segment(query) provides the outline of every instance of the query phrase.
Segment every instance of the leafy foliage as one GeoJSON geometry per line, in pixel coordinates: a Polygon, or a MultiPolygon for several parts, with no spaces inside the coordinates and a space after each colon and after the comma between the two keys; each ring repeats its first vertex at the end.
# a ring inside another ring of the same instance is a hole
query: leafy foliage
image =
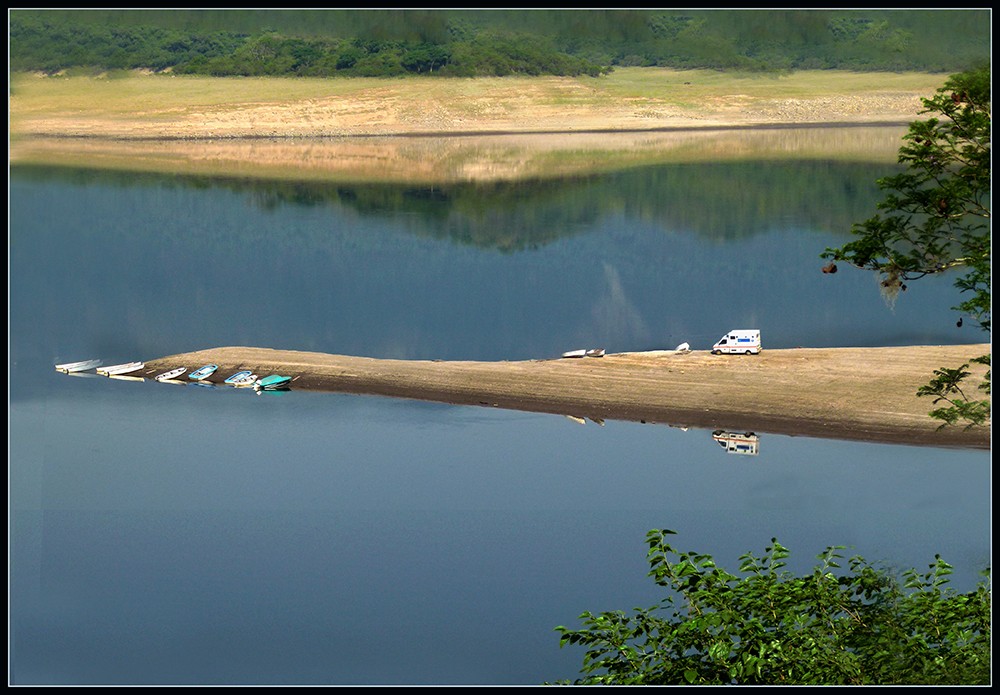
{"type": "MultiPolygon", "coordinates": [[[[963,273],[954,283],[959,292],[972,295],[954,308],[977,322],[982,331],[991,332],[991,237],[990,216],[991,164],[991,71],[989,65],[951,76],[933,98],[923,100],[924,113],[938,114],[928,120],[911,123],[899,153],[899,163],[906,167],[902,173],[878,180],[878,186],[888,195],[877,207],[887,214],[878,214],[851,228],[856,239],[837,249],[828,249],[820,256],[880,274],[883,293],[893,301],[911,280],[952,271],[963,273]]],[[[990,400],[968,401],[958,384],[970,374],[962,368],[940,370],[932,383],[920,389],[918,396],[935,396],[935,404],[945,399],[951,406],[937,409],[930,414],[950,425],[963,421],[975,426],[987,424],[990,416],[990,400]]],[[[978,388],[989,394],[990,371],[978,388]]],[[[990,366],[989,354],[975,361],[990,366]]]]}
{"type": "Polygon", "coordinates": [[[202,33],[156,27],[80,24],[79,15],[73,15],[74,23],[56,21],[47,14],[16,13],[10,22],[11,68],[22,71],[36,70],[52,73],[79,66],[100,70],[145,68],[217,76],[340,76],[371,77],[428,74],[457,76],[550,75],[599,75],[610,69],[581,57],[569,55],[541,36],[479,30],[458,41],[441,32],[441,39],[432,41],[407,35],[404,39],[387,37],[381,32],[344,38],[288,35],[264,28],[248,35],[225,32],[202,33]]]}
{"type": "Polygon", "coordinates": [[[581,614],[584,629],[574,630],[559,625],[560,644],[586,647],[581,677],[574,685],[679,685],[683,684],[794,685],[985,684],[991,683],[991,592],[988,568],[975,591],[960,595],[946,585],[952,568],[937,555],[925,574],[911,569],[903,574],[904,584],[858,557],[848,559],[849,573],[839,575],[842,545],[826,548],[812,573],[798,578],[784,569],[790,552],[773,538],[761,558],[749,553],[740,557],[741,578],[717,566],[711,555],[678,551],[666,542],[673,530],[651,530],[647,535],[650,577],[672,593],[657,607],[636,610],[632,616],[620,611],[581,614]]]}
{"type": "MultiPolygon", "coordinates": [[[[935,378],[928,384],[918,389],[917,396],[934,396],[934,404],[944,401],[950,405],[931,411],[930,416],[944,421],[940,428],[965,423],[965,430],[977,426],[984,425],[990,416],[990,400],[969,400],[962,388],[962,382],[971,374],[967,370],[969,363],[965,363],[956,369],[942,368],[935,371],[935,378]]],[[[990,366],[991,356],[987,355],[974,358],[974,362],[990,366]]],[[[990,395],[990,382],[988,379],[977,385],[978,389],[990,395]]]]}
{"type": "Polygon", "coordinates": [[[498,76],[508,74],[598,75],[617,66],[659,66],[776,72],[799,69],[954,71],[962,69],[977,59],[989,59],[991,46],[989,10],[689,10],[421,10],[184,10],[12,10],[9,19],[9,61],[11,70],[56,72],[70,68],[112,69],[145,68],[211,75],[370,76],[418,73],[445,76],[498,76]],[[263,41],[273,43],[273,53],[256,61],[237,56],[263,41]]]}

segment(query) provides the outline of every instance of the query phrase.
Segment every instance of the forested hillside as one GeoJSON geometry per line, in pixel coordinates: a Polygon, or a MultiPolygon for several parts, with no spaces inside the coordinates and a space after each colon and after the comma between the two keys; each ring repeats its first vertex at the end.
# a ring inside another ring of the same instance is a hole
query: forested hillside
{"type": "Polygon", "coordinates": [[[756,71],[786,71],[800,69],[955,72],[989,60],[991,53],[990,10],[955,10],[347,10],[180,10],[9,10],[9,68],[15,71],[150,69],[204,75],[375,76],[430,74],[445,76],[564,75],[599,75],[620,66],[651,66],[756,71]]]}

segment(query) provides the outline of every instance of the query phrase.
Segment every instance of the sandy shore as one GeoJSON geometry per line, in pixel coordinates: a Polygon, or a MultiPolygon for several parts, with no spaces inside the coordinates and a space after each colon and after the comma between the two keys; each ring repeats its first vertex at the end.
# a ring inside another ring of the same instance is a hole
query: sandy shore
{"type": "Polygon", "coordinates": [[[210,381],[220,384],[235,371],[249,369],[261,376],[276,373],[293,377],[292,389],[376,395],[566,415],[594,420],[621,420],[700,428],[926,446],[989,449],[990,428],[938,428],[941,422],[926,415],[934,407],[931,399],[914,395],[938,367],[959,365],[990,350],[987,344],[976,345],[766,350],[756,356],[715,356],[704,350],[680,354],[670,351],[610,354],[600,358],[565,359],[561,358],[494,362],[395,360],[249,347],[223,347],[147,360],[138,376],[153,377],[177,366],[192,370],[209,363],[220,366],[210,381]]]}

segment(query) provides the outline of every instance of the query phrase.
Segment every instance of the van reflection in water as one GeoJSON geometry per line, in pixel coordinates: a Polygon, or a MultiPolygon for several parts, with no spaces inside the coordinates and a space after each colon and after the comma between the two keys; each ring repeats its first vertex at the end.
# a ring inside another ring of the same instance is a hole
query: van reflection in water
{"type": "Polygon", "coordinates": [[[753,433],[737,433],[720,430],[713,431],[713,438],[727,453],[747,455],[757,455],[759,452],[759,436],[753,433]]]}

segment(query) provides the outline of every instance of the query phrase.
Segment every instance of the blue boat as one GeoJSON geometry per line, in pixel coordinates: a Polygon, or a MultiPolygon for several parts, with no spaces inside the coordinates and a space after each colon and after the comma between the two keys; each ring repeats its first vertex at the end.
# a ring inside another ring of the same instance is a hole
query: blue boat
{"type": "Polygon", "coordinates": [[[189,379],[196,381],[207,379],[210,376],[218,369],[218,366],[214,364],[207,364],[196,370],[189,375],[189,379]]]}
{"type": "Polygon", "coordinates": [[[236,383],[245,381],[247,379],[252,376],[252,371],[248,370],[243,370],[233,374],[229,377],[225,379],[224,383],[231,385],[236,383]]]}
{"type": "Polygon", "coordinates": [[[270,375],[257,381],[253,387],[257,390],[282,390],[290,388],[290,383],[293,377],[277,375],[270,375]]]}

